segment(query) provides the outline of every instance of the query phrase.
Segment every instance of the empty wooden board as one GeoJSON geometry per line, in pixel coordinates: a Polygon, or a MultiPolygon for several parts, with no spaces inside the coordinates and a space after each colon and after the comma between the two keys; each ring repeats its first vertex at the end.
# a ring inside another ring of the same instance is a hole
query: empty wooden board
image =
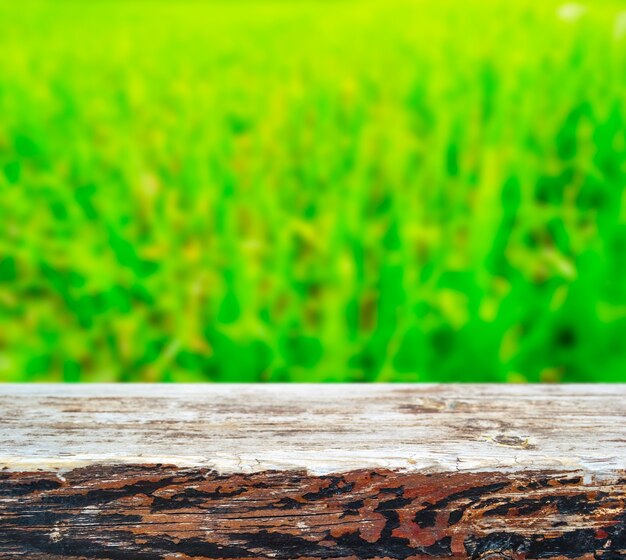
{"type": "Polygon", "coordinates": [[[455,385],[3,385],[0,394],[0,559],[156,559],[395,559],[470,558],[479,559],[589,558],[626,558],[626,387],[621,385],[549,386],[455,385]]]}

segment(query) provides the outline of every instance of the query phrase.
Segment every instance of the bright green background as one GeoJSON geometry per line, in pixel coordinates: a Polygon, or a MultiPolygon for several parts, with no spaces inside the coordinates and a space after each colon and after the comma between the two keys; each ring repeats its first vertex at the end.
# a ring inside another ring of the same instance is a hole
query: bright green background
{"type": "Polygon", "coordinates": [[[626,5],[604,1],[583,6],[542,0],[320,0],[314,1],[68,0],[0,0],[0,380],[133,381],[615,381],[626,380],[626,5]]]}

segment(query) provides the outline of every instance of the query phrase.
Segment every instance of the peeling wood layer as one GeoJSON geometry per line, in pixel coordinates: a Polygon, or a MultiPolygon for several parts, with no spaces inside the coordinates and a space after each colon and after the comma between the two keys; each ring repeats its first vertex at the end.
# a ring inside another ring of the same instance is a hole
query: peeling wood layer
{"type": "Polygon", "coordinates": [[[483,473],[415,474],[375,469],[320,476],[295,471],[226,475],[199,469],[181,469],[170,466],[126,465],[114,467],[92,467],[73,470],[62,476],[55,472],[5,473],[0,476],[0,558],[50,559],[55,558],[131,560],[182,559],[395,559],[470,558],[475,559],[604,558],[608,560],[626,557],[626,473],[621,473],[612,481],[586,480],[582,473],[527,473],[523,476],[483,473]]]}

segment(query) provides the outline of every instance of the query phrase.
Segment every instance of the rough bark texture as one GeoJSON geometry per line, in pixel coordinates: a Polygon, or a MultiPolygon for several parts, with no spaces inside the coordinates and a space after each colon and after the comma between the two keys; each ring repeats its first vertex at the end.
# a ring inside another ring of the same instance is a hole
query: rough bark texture
{"type": "Polygon", "coordinates": [[[0,558],[149,560],[154,559],[397,559],[468,558],[489,560],[626,558],[626,392],[623,386],[544,388],[378,386],[372,387],[147,387],[27,388],[4,386],[0,392],[0,558]]]}

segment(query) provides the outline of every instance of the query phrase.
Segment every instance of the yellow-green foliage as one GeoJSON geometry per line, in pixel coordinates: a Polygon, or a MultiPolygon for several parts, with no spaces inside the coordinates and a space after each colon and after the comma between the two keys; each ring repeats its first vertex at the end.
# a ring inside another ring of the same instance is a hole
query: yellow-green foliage
{"type": "Polygon", "coordinates": [[[580,5],[541,0],[223,0],[0,0],[0,380],[433,381],[626,380],[626,107],[626,5],[603,1],[580,5]]]}

